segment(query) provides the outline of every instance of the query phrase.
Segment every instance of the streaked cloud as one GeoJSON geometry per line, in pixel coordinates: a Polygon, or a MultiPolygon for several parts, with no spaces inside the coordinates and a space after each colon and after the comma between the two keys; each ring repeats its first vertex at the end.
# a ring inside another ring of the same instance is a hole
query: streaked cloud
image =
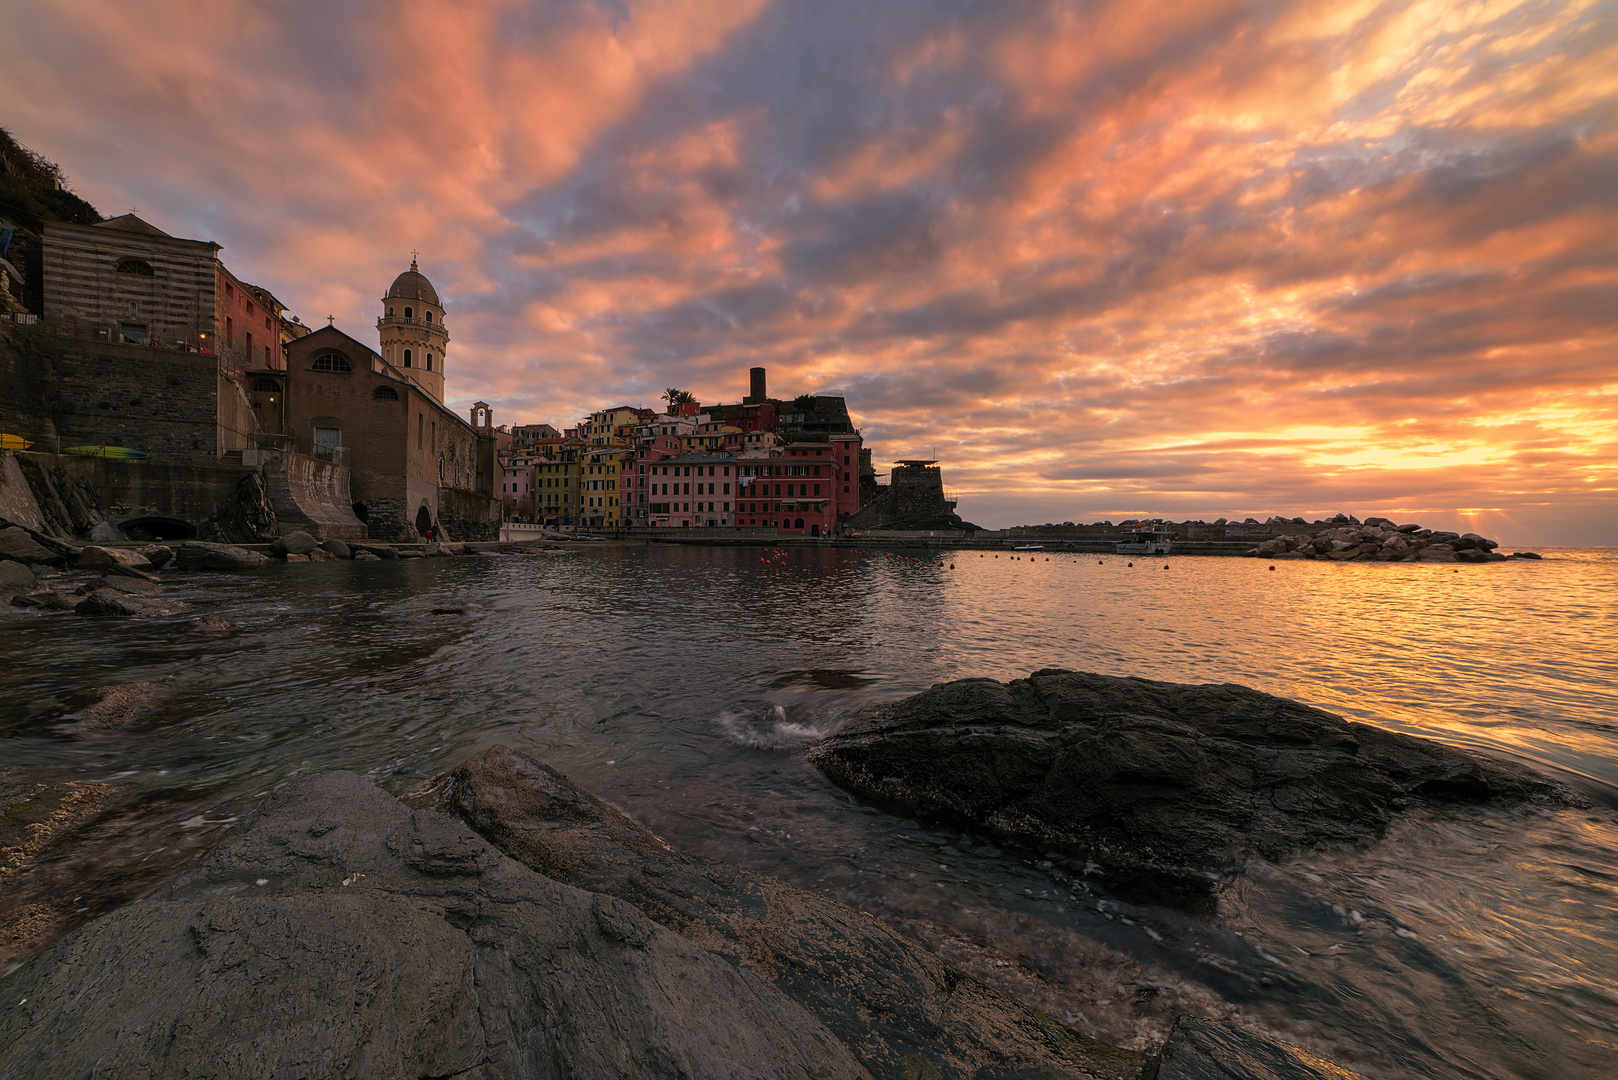
{"type": "Polygon", "coordinates": [[[133,206],[174,233],[218,239],[232,268],[269,286],[301,313],[369,333],[377,297],[414,248],[451,306],[451,395],[495,402],[499,419],[563,422],[604,403],[647,401],[676,384],[709,401],[739,397],[748,365],[768,364],[775,391],[843,390],[882,460],[937,451],[967,516],[985,524],[1123,516],[1375,512],[1490,530],[1517,542],[1618,542],[1618,14],[1597,2],[1031,3],[663,0],[643,3],[144,3],[63,0],[0,13],[0,29],[28,46],[0,76],[7,126],[56,160],[106,213],[133,206]]]}

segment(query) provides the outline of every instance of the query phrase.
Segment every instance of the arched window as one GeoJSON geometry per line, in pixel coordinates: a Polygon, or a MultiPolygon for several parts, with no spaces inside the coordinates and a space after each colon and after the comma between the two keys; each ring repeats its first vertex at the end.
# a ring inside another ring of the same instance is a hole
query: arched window
{"type": "Polygon", "coordinates": [[[395,316],[395,308],[391,306],[387,307],[387,316],[391,318],[395,316]]]}
{"type": "Polygon", "coordinates": [[[256,380],[253,386],[253,392],[266,392],[273,393],[278,391],[279,387],[275,380],[266,378],[261,378],[256,380]]]}
{"type": "Polygon", "coordinates": [[[373,392],[373,398],[377,400],[384,400],[395,401],[399,400],[399,396],[397,392],[393,387],[386,385],[378,385],[373,392]]]}
{"type": "Polygon", "coordinates": [[[433,323],[433,313],[430,311],[426,311],[424,314],[424,318],[425,322],[429,323],[433,323]]]}
{"type": "Polygon", "coordinates": [[[433,357],[430,352],[426,354],[426,368],[429,372],[433,370],[433,357]]]}
{"type": "Polygon", "coordinates": [[[412,355],[412,350],[408,348],[404,350],[404,366],[408,368],[413,366],[412,355]]]}
{"type": "Polygon", "coordinates": [[[413,318],[413,308],[407,305],[404,309],[404,318],[409,319],[413,318]]]}
{"type": "Polygon", "coordinates": [[[154,271],[151,265],[143,260],[135,258],[128,258],[120,261],[117,265],[117,272],[145,276],[154,276],[154,271]]]}
{"type": "Polygon", "coordinates": [[[353,370],[348,359],[340,354],[327,352],[317,355],[311,363],[311,370],[349,373],[353,370]]]}

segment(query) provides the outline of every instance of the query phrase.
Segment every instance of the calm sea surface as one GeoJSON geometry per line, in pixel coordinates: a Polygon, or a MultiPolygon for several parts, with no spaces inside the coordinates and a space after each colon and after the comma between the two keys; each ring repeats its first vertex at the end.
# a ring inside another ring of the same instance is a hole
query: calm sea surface
{"type": "Polygon", "coordinates": [[[839,551],[794,552],[765,562],[762,549],[627,547],[538,556],[276,566],[255,575],[187,579],[188,617],[134,622],[0,612],[0,762],[52,776],[113,781],[130,795],[115,859],[55,870],[87,911],[191,856],[277,785],[313,770],[352,768],[397,792],[497,741],[540,757],[630,811],[680,848],[758,868],[880,914],[966,969],[1080,1028],[1120,1044],[1148,1046],[1182,1010],[1229,1018],[1307,1046],[1376,1077],[1607,1077],[1618,1075],[1618,770],[1618,550],[1546,550],[1546,561],[1481,566],[1349,565],[1185,557],[1152,561],[1065,555],[1016,560],[968,553],[917,561],[839,551]],[[856,709],[959,676],[1017,677],[1047,665],[1189,682],[1234,681],[1366,721],[1551,768],[1605,800],[1595,811],[1417,814],[1376,847],[1255,866],[1207,917],[1126,901],[1044,862],[999,852],[980,839],[862,808],[804,764],[800,751],[856,709]],[[156,683],[163,696],[150,718],[116,732],[70,726],[97,687],[156,683]],[[430,614],[434,605],[472,605],[465,615],[430,614]]]}

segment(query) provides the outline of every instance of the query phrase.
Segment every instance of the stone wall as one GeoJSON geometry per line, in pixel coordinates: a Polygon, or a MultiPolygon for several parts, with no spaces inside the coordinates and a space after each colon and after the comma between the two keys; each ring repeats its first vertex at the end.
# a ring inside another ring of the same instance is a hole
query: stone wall
{"type": "Polygon", "coordinates": [[[322,539],[360,540],[368,537],[367,527],[354,515],[349,469],[342,465],[287,451],[250,451],[246,458],[262,464],[267,494],[275,511],[281,535],[296,530],[306,531],[322,539]]]}
{"type": "Polygon", "coordinates": [[[490,541],[499,539],[501,522],[498,502],[484,493],[458,488],[442,487],[438,494],[438,520],[451,539],[459,541],[490,541]]]}
{"type": "Polygon", "coordinates": [[[201,344],[214,330],[218,246],[208,242],[170,237],[130,216],[91,226],[54,222],[45,224],[43,243],[43,319],[60,333],[104,344],[117,343],[124,324],[144,326],[148,335],[164,346],[201,344]],[[141,273],[119,272],[119,264],[139,265],[141,273]]]}
{"type": "Polygon", "coordinates": [[[144,451],[154,460],[202,464],[216,462],[225,449],[245,447],[256,426],[250,405],[234,381],[220,373],[215,358],[204,354],[75,340],[58,334],[28,342],[0,339],[0,411],[5,412],[4,430],[31,439],[44,451],[79,445],[124,446],[144,451]]]}

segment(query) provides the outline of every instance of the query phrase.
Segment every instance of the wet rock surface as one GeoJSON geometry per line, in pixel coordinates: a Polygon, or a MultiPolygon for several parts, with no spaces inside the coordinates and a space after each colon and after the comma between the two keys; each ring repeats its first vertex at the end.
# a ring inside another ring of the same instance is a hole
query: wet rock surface
{"type": "Polygon", "coordinates": [[[1297,1049],[1216,1022],[1189,1017],[1180,1017],[1167,1042],[1143,1075],[1145,1080],[1313,1080],[1363,1080],[1361,1075],[1297,1049]]]}
{"type": "Polygon", "coordinates": [[[268,557],[260,553],[228,544],[194,541],[189,541],[182,544],[176,555],[180,569],[189,570],[237,571],[261,568],[269,562],[268,557]]]}
{"type": "Polygon", "coordinates": [[[1522,768],[1341,718],[1312,707],[1233,684],[1188,685],[1050,669],[1007,684],[980,678],[941,684],[907,699],[868,710],[808,752],[809,761],[837,784],[868,800],[916,816],[945,820],[1029,850],[1059,855],[1078,868],[1094,862],[1117,881],[1191,899],[1211,891],[1253,855],[1277,860],[1314,845],[1369,842],[1382,836],[1396,812],[1414,803],[1500,802],[1582,805],[1582,798],[1566,787],[1522,768]]]}
{"type": "Polygon", "coordinates": [[[1085,1037],[963,974],[869,915],[759,874],[677,853],[624,814],[573,784],[550,767],[500,746],[475,756],[411,801],[451,812],[513,858],[548,877],[615,897],[670,929],[760,975],[823,1022],[874,1077],[1087,1077],[1135,1075],[1139,1057],[1085,1037]]]}
{"type": "Polygon", "coordinates": [[[866,1075],[823,1025],[768,984],[651,921],[624,901],[550,881],[503,855],[462,823],[430,810],[413,810],[351,774],[329,773],[289,785],[178,878],[146,899],[81,928],[4,979],[0,1020],[0,1074],[16,1078],[73,1075],[596,1077],[858,1077],[866,1075]]]}

